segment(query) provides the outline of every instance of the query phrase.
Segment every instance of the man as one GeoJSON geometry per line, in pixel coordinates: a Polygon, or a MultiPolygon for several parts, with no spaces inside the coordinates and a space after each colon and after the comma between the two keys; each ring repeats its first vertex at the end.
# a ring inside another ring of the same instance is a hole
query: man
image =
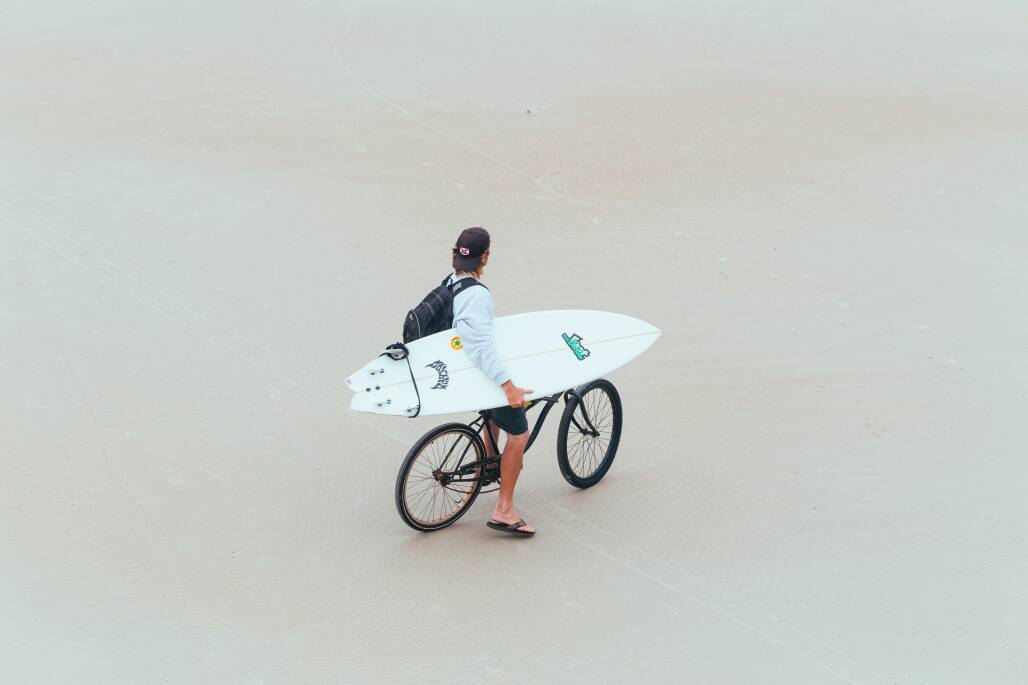
{"type": "MultiPolygon", "coordinates": [[[[523,455],[529,436],[525,407],[525,396],[534,390],[517,387],[504,367],[496,351],[493,336],[494,301],[490,291],[485,287],[464,287],[455,294],[453,304],[453,325],[462,341],[464,350],[472,362],[503,389],[509,406],[492,409],[492,421],[507,434],[500,464],[500,487],[495,509],[487,525],[491,528],[525,538],[534,534],[535,530],[524,522],[515,511],[513,499],[514,488],[522,467],[523,455]]],[[[462,231],[453,250],[453,274],[450,278],[450,283],[469,276],[480,281],[490,255],[490,236],[484,228],[474,227],[462,231]]],[[[495,429],[493,434],[498,445],[499,431],[495,429]]],[[[491,451],[491,446],[487,440],[487,450],[491,451]]]]}

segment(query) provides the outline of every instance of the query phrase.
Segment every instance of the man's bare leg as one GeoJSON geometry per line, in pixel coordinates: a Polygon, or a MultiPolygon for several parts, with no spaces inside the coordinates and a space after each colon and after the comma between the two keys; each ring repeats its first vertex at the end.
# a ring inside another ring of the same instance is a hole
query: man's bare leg
{"type": "MultiPolygon", "coordinates": [[[[507,524],[515,523],[521,518],[514,510],[513,495],[516,483],[522,467],[524,451],[529,438],[527,430],[524,434],[514,436],[508,434],[501,458],[500,469],[501,480],[497,503],[492,516],[492,520],[507,524]]],[[[535,532],[531,526],[525,526],[518,529],[527,532],[535,532]]]]}
{"type": "Polygon", "coordinates": [[[498,448],[500,441],[501,430],[495,423],[489,422],[489,426],[493,439],[490,441],[487,436],[485,439],[486,456],[488,457],[495,456],[496,452],[493,447],[494,443],[498,448]]]}

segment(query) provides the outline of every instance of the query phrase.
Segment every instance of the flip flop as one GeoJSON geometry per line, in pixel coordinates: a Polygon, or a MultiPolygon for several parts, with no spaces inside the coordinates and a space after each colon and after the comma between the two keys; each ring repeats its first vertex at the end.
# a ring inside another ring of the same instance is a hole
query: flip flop
{"type": "Polygon", "coordinates": [[[486,524],[489,528],[514,535],[518,537],[530,537],[534,535],[536,531],[527,531],[519,530],[519,528],[527,526],[527,523],[522,519],[512,524],[508,524],[490,519],[486,524]]]}

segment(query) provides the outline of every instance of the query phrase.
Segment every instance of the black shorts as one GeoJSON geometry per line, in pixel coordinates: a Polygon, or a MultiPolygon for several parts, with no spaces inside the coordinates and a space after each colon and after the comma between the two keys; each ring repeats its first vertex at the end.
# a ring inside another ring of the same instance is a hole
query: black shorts
{"type": "Polygon", "coordinates": [[[520,435],[528,431],[528,424],[526,414],[524,407],[515,408],[508,406],[490,409],[492,421],[502,430],[511,435],[520,435]]]}

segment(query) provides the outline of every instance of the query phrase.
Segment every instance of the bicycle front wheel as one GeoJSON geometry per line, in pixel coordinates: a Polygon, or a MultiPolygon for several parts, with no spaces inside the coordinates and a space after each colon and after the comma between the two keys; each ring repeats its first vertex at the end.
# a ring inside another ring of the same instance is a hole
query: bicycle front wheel
{"type": "Polygon", "coordinates": [[[565,480],[575,487],[588,488],[600,481],[609,470],[618,449],[622,426],[622,407],[619,395],[614,385],[605,379],[598,379],[578,388],[579,398],[572,398],[567,401],[558,430],[558,464],[565,480]]]}
{"type": "Polygon", "coordinates": [[[406,524],[419,531],[433,531],[451,525],[469,509],[481,490],[481,466],[467,467],[482,461],[485,452],[483,443],[477,433],[464,424],[452,423],[438,426],[421,437],[407,454],[398,473],[395,488],[395,501],[398,513],[406,524]]]}

